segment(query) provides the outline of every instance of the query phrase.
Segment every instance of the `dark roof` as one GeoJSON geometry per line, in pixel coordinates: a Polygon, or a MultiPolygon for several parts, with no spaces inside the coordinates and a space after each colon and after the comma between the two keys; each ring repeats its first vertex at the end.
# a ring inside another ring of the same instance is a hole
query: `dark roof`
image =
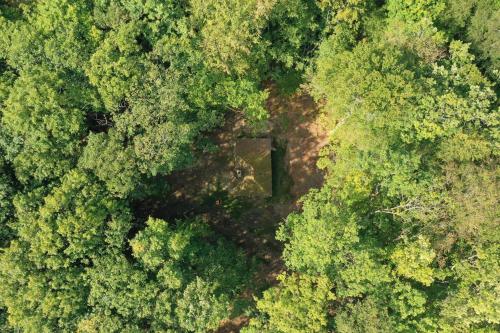
{"type": "Polygon", "coordinates": [[[258,195],[267,197],[272,195],[272,176],[271,153],[271,139],[267,138],[245,138],[237,140],[235,148],[235,155],[243,160],[250,167],[251,177],[245,177],[246,183],[245,190],[251,195],[258,195]]]}

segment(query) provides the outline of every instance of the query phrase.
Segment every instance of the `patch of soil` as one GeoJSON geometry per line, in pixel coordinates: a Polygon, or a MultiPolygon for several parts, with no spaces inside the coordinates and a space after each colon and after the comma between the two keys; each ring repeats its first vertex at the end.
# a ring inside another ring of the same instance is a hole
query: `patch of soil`
{"type": "Polygon", "coordinates": [[[273,128],[272,134],[276,139],[286,142],[287,146],[285,158],[285,162],[290,176],[293,182],[291,189],[291,193],[295,200],[308,192],[312,188],[321,186],[323,181],[323,172],[316,167],[320,151],[328,142],[328,135],[326,130],[321,124],[318,115],[318,108],[312,97],[303,91],[299,91],[288,97],[280,95],[278,89],[275,84],[271,83],[267,85],[270,92],[266,105],[269,111],[273,128]]]}
{"type": "Polygon", "coordinates": [[[249,318],[245,316],[239,316],[233,319],[224,321],[216,332],[217,333],[233,333],[238,332],[240,331],[242,327],[247,326],[249,322],[249,318]]]}

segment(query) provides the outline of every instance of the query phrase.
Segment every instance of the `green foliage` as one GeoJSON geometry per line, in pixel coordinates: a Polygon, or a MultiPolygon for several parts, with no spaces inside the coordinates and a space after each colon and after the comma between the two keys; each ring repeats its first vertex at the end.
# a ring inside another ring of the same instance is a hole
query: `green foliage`
{"type": "Polygon", "coordinates": [[[457,35],[463,40],[471,43],[472,50],[476,52],[480,61],[489,74],[495,75],[494,71],[499,69],[500,53],[500,48],[497,41],[499,37],[498,24],[500,17],[500,2],[496,0],[465,0],[467,1],[460,0],[458,1],[446,1],[446,8],[440,21],[441,24],[447,27],[451,34],[457,35]]]}
{"type": "Polygon", "coordinates": [[[12,202],[13,197],[15,192],[15,184],[9,168],[8,166],[2,158],[0,158],[0,247],[4,247],[4,246],[10,239],[12,235],[11,229],[6,223],[13,217],[14,209],[12,202]]]}
{"type": "Polygon", "coordinates": [[[85,70],[91,83],[96,86],[110,116],[109,126],[113,127],[111,131],[90,136],[89,143],[84,152],[81,166],[95,172],[97,176],[107,184],[109,190],[122,197],[132,194],[141,184],[141,179],[159,174],[168,174],[192,163],[191,146],[201,132],[213,129],[221,124],[226,109],[241,108],[250,121],[258,121],[266,118],[266,111],[262,108],[266,94],[258,90],[254,63],[263,56],[255,47],[260,39],[258,33],[268,5],[259,2],[235,12],[236,3],[194,1],[190,4],[192,15],[181,19],[182,9],[172,4],[150,3],[146,6],[133,6],[128,2],[121,4],[103,2],[98,5],[99,24],[107,27],[101,34],[102,41],[92,56],[85,70]],[[165,7],[175,9],[164,16],[157,14],[165,7]],[[118,156],[114,163],[108,164],[112,156],[118,156]],[[100,153],[107,157],[101,160],[96,158],[100,153]],[[175,25],[169,22],[168,18],[179,21],[175,25]],[[228,35],[227,28],[234,32],[228,35]]]}
{"type": "Polygon", "coordinates": [[[41,62],[55,69],[70,69],[74,71],[81,71],[83,65],[88,59],[94,47],[95,39],[91,21],[91,6],[88,1],[50,0],[43,0],[20,6],[23,11],[22,18],[14,21],[4,21],[0,19],[0,24],[4,26],[0,31],[0,39],[4,44],[7,63],[14,68],[27,70],[32,67],[37,67],[41,62]]]}
{"type": "Polygon", "coordinates": [[[240,0],[230,1],[226,0],[216,1],[190,0],[191,19],[193,27],[200,30],[200,38],[197,42],[203,50],[206,64],[210,67],[228,73],[241,74],[252,68],[258,68],[263,56],[262,50],[265,45],[260,39],[259,32],[266,21],[266,17],[276,0],[240,0]]]}
{"type": "Polygon", "coordinates": [[[11,328],[21,331],[32,332],[51,332],[56,331],[67,332],[72,331],[76,323],[77,318],[85,313],[86,309],[85,299],[87,291],[81,269],[77,266],[49,270],[35,264],[29,259],[30,243],[15,240],[10,243],[9,247],[5,249],[0,256],[0,276],[2,283],[0,290],[0,298],[3,304],[7,309],[8,323],[11,328]]]}
{"type": "MultiPolygon", "coordinates": [[[[149,203],[156,189],[168,187],[165,176],[193,165],[209,133],[223,124],[227,112],[241,113],[256,127],[268,118],[262,82],[271,78],[290,92],[307,79],[309,90],[320,106],[331,141],[318,164],[326,171],[325,185],[303,197],[301,210],[290,214],[278,229],[277,239],[284,243],[283,260],[285,267],[276,284],[262,293],[246,332],[497,332],[500,324],[498,159],[499,155],[498,70],[498,0],[420,0],[416,1],[328,0],[195,0],[185,1],[163,0],[7,0],[0,5],[0,277],[0,330],[7,332],[214,332],[235,308],[235,300],[248,290],[249,262],[242,251],[209,229],[205,218],[195,216],[169,222],[148,216],[165,214],[154,207],[131,205],[138,197],[149,203]]],[[[168,212],[169,216],[182,216],[181,212],[168,212]]]]}
{"type": "Polygon", "coordinates": [[[498,242],[481,248],[479,247],[473,249],[472,256],[465,260],[454,260],[453,269],[456,273],[455,278],[457,282],[457,288],[451,292],[445,300],[442,309],[442,314],[445,319],[446,323],[444,327],[451,328],[456,331],[464,330],[468,330],[475,327],[493,327],[485,325],[485,323],[500,325],[499,301],[500,285],[499,275],[500,269],[498,260],[499,252],[498,242]]]}
{"type": "Polygon", "coordinates": [[[355,29],[359,26],[361,19],[362,15],[372,6],[372,0],[343,0],[339,1],[335,0],[319,0],[318,3],[319,7],[324,11],[331,12],[330,21],[331,19],[330,25],[334,26],[340,23],[344,23],[351,27],[355,29]]]}
{"type": "Polygon", "coordinates": [[[205,245],[202,237],[210,236],[208,230],[200,222],[185,223],[175,228],[162,220],[149,218],[145,229],[139,232],[130,242],[133,257],[137,260],[131,262],[122,256],[99,257],[94,266],[88,269],[90,284],[89,302],[92,307],[93,314],[79,324],[82,331],[92,331],[96,316],[115,314],[115,321],[109,323],[114,330],[118,330],[125,325],[133,326],[145,321],[156,330],[176,330],[190,332],[204,332],[208,329],[217,327],[219,321],[227,317],[231,298],[245,277],[244,259],[238,253],[220,241],[217,246],[205,245]]]}
{"type": "MultiPolygon", "coordinates": [[[[498,114],[496,87],[482,73],[469,49],[469,45],[457,40],[449,42],[450,31],[439,30],[447,7],[444,1],[388,1],[386,18],[376,12],[358,25],[339,20],[320,46],[310,84],[311,93],[323,107],[324,117],[330,130],[331,145],[324,150],[319,166],[327,170],[326,182],[321,190],[313,190],[303,198],[301,211],[290,215],[280,227],[276,238],[284,242],[283,258],[288,269],[299,274],[320,275],[326,278],[337,298],[327,313],[325,326],[340,332],[491,332],[498,329],[498,313],[494,310],[499,286],[497,265],[490,261],[498,247],[498,207],[497,178],[498,114]],[[360,31],[369,35],[359,42],[356,37],[360,31]]],[[[275,324],[269,309],[260,307],[252,328],[275,324]]],[[[282,296],[275,291],[285,289],[285,281],[267,291],[259,302],[278,304],[282,296]]],[[[301,309],[290,309],[286,315],[291,318],[301,313],[301,309]]],[[[287,319],[279,318],[278,323],[288,323],[287,319]]],[[[304,324],[316,322],[312,318],[304,324]]]]}
{"type": "Polygon", "coordinates": [[[374,260],[371,253],[359,245],[358,227],[355,215],[343,216],[340,211],[332,202],[332,191],[326,187],[319,192],[312,192],[305,198],[302,213],[290,215],[284,225],[279,229],[277,238],[286,242],[283,256],[288,267],[310,274],[327,274],[336,284],[336,294],[343,297],[358,296],[382,282],[387,280],[388,270],[374,260]]]}
{"type": "Polygon", "coordinates": [[[229,306],[247,278],[246,260],[241,252],[207,230],[198,219],[173,226],[161,220],[149,220],[145,226],[133,218],[128,208],[128,198],[147,197],[156,189],[151,182],[194,163],[193,147],[201,135],[221,125],[227,111],[244,113],[249,122],[257,123],[268,117],[263,105],[268,94],[260,88],[261,76],[269,62],[265,47],[268,43],[262,35],[275,1],[234,2],[172,1],[77,1],[59,0],[55,1],[11,1],[0,6],[0,202],[1,246],[5,246],[0,263],[1,280],[10,279],[0,289],[1,324],[16,330],[31,332],[134,332],[147,330],[203,332],[216,327],[228,314],[229,306]]]}
{"type": "Polygon", "coordinates": [[[259,91],[257,75],[261,67],[254,62],[265,63],[262,50],[258,51],[256,46],[261,45],[260,32],[273,2],[256,2],[249,6],[232,3],[191,2],[188,16],[186,6],[169,2],[98,1],[92,6],[88,1],[62,1],[41,1],[25,6],[19,19],[2,18],[3,32],[0,37],[5,43],[2,53],[7,65],[20,72],[20,76],[5,97],[4,123],[7,128],[5,150],[13,164],[20,180],[40,182],[60,177],[72,167],[80,154],[87,127],[94,131],[105,132],[112,127],[108,137],[103,132],[91,137],[81,166],[95,172],[111,191],[123,197],[133,193],[143,178],[169,173],[192,163],[191,146],[200,133],[220,125],[226,109],[242,109],[251,121],[263,120],[266,116],[263,104],[266,94],[259,91]],[[104,146],[105,160],[113,160],[112,155],[120,155],[119,162],[109,168],[95,160],[104,146]],[[45,129],[27,127],[45,121],[53,126],[45,129]],[[44,113],[53,108],[53,119],[44,113]],[[29,96],[27,104],[20,102],[25,96],[29,96]],[[98,123],[87,122],[94,117],[98,123]]]}
{"type": "Polygon", "coordinates": [[[265,291],[263,297],[257,301],[257,309],[263,313],[261,318],[252,319],[250,326],[242,332],[281,332],[285,333],[316,332],[328,332],[327,312],[329,305],[335,298],[334,294],[331,292],[332,286],[328,279],[322,276],[316,277],[305,275],[300,276],[295,274],[288,276],[283,274],[277,279],[281,282],[279,287],[275,287],[265,291]]]}
{"type": "Polygon", "coordinates": [[[388,11],[390,16],[396,17],[401,19],[404,21],[413,22],[418,21],[424,18],[433,20],[438,17],[440,13],[444,10],[445,6],[445,1],[441,0],[419,0],[415,1],[407,0],[400,1],[394,0],[389,0],[387,6],[388,11]]]}
{"type": "Polygon", "coordinates": [[[107,108],[111,110],[117,107],[119,103],[131,90],[138,89],[139,80],[146,64],[145,56],[141,51],[140,45],[135,41],[141,30],[139,24],[129,23],[121,25],[117,30],[110,31],[90,58],[89,64],[86,73],[91,84],[96,86],[107,108]]]}
{"type": "Polygon", "coordinates": [[[268,26],[264,32],[263,36],[269,43],[266,48],[266,51],[272,60],[282,67],[284,73],[280,72],[280,67],[276,66],[271,73],[272,77],[278,79],[284,74],[295,71],[300,74],[304,69],[317,43],[324,24],[323,19],[316,4],[308,1],[300,0],[278,0],[271,11],[268,22],[268,26]]]}
{"type": "Polygon", "coordinates": [[[2,110],[3,143],[7,159],[11,161],[16,173],[17,178],[24,183],[33,182],[34,184],[60,177],[72,167],[80,150],[81,140],[85,132],[85,126],[83,108],[90,107],[96,102],[91,92],[87,92],[85,85],[61,72],[56,72],[43,68],[34,68],[28,71],[22,71],[11,88],[2,110]]]}
{"type": "Polygon", "coordinates": [[[181,327],[190,332],[202,333],[208,330],[217,328],[221,320],[227,317],[228,313],[228,302],[222,297],[216,297],[213,293],[213,287],[209,284],[198,278],[187,286],[177,304],[176,312],[179,318],[179,323],[181,327]]]}
{"type": "MultiPolygon", "coordinates": [[[[390,308],[394,310],[402,319],[406,319],[416,317],[418,318],[420,315],[424,314],[426,310],[426,306],[427,298],[426,293],[418,289],[414,288],[411,284],[398,281],[396,281],[393,287],[394,288],[390,296],[389,300],[390,308]]],[[[399,326],[404,326],[400,324],[399,326]]]]}
{"type": "Polygon", "coordinates": [[[6,283],[0,289],[0,296],[8,311],[10,325],[26,331],[70,331],[75,327],[78,317],[86,312],[87,287],[82,268],[91,264],[93,259],[105,252],[119,251],[122,247],[122,242],[128,230],[130,218],[123,204],[115,200],[97,184],[92,182],[92,178],[81,172],[73,171],[63,177],[61,185],[55,188],[42,200],[40,191],[17,197],[15,201],[18,220],[13,226],[19,237],[6,248],[0,260],[0,274],[6,283]]]}
{"type": "Polygon", "coordinates": [[[121,322],[138,322],[152,316],[154,309],[154,302],[159,292],[159,289],[155,282],[148,279],[146,272],[131,264],[122,256],[100,257],[88,272],[90,283],[89,304],[96,313],[101,313],[105,315],[114,313],[119,317],[121,322]]]}
{"type": "Polygon", "coordinates": [[[391,332],[395,331],[394,321],[388,314],[387,308],[378,304],[371,298],[366,299],[353,304],[349,304],[339,313],[335,317],[335,322],[336,332],[343,333],[376,333],[391,332]]]}
{"type": "Polygon", "coordinates": [[[108,193],[88,175],[77,171],[73,171],[64,176],[61,185],[53,189],[51,193],[43,199],[43,203],[37,211],[30,212],[24,199],[18,200],[18,214],[19,219],[17,226],[19,237],[30,244],[30,260],[39,265],[53,269],[67,267],[73,264],[84,263],[100,254],[103,248],[112,249],[120,249],[123,240],[130,226],[130,217],[123,203],[109,197],[108,193]]]}
{"type": "Polygon", "coordinates": [[[79,322],[77,328],[76,332],[81,333],[116,333],[121,332],[134,333],[142,331],[138,325],[134,324],[125,323],[120,317],[110,314],[106,315],[102,314],[92,314],[87,316],[79,322]]]}
{"type": "Polygon", "coordinates": [[[124,207],[119,207],[115,201],[106,198],[104,191],[100,197],[96,183],[85,186],[84,175],[73,172],[68,175],[60,187],[44,199],[46,204],[34,211],[28,207],[30,203],[24,198],[18,200],[19,216],[25,216],[19,223],[19,241],[12,241],[0,258],[0,276],[8,281],[0,290],[1,302],[8,308],[8,319],[11,326],[28,331],[75,331],[85,332],[124,331],[141,331],[144,323],[155,330],[178,330],[188,332],[204,332],[209,328],[216,328],[220,320],[228,317],[230,301],[246,278],[246,266],[242,256],[220,239],[215,245],[204,244],[203,237],[209,236],[208,230],[196,221],[174,229],[163,220],[149,219],[146,228],[135,236],[130,242],[133,258],[127,259],[123,253],[128,225],[128,216],[123,216],[124,207]]]}
{"type": "Polygon", "coordinates": [[[395,271],[398,275],[415,280],[425,285],[431,285],[434,280],[434,273],[432,267],[430,267],[436,256],[430,245],[429,241],[422,237],[419,237],[416,241],[405,244],[399,244],[391,255],[391,259],[396,267],[395,271]]]}
{"type": "Polygon", "coordinates": [[[90,134],[88,138],[88,142],[80,159],[79,163],[82,168],[93,170],[96,176],[105,183],[107,188],[111,193],[124,196],[133,190],[139,181],[140,175],[136,173],[137,167],[134,158],[133,152],[130,148],[124,149],[113,129],[108,133],[90,134]]]}

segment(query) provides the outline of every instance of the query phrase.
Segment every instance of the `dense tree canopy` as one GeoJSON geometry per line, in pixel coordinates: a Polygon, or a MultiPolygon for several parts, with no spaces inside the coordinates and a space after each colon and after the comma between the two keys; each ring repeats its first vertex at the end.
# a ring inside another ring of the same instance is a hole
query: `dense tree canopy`
{"type": "Polygon", "coordinates": [[[212,332],[226,320],[243,314],[251,319],[242,332],[483,332],[500,331],[500,218],[498,189],[499,131],[498,93],[500,1],[494,0],[96,0],[6,0],[0,6],[0,332],[212,332]],[[274,285],[261,287],[255,259],[216,231],[197,207],[162,214],[145,203],[155,200],[166,203],[161,190],[169,187],[168,178],[196,164],[211,133],[223,126],[228,114],[240,114],[254,130],[267,126],[266,83],[273,80],[283,94],[292,92],[300,85],[316,100],[330,138],[317,165],[326,171],[323,185],[300,198],[300,207],[281,222],[275,237],[283,244],[282,261],[284,266],[274,285]],[[244,314],[239,308],[242,297],[249,303],[244,314]]]}
{"type": "MultiPolygon", "coordinates": [[[[496,168],[498,157],[498,107],[494,84],[482,73],[469,49],[469,45],[446,36],[456,36],[458,30],[439,30],[446,15],[456,14],[455,4],[438,1],[387,1],[387,17],[381,18],[379,12],[361,19],[360,26],[367,38],[354,42],[346,41],[343,33],[335,33],[324,39],[320,47],[310,85],[314,97],[323,101],[332,141],[319,165],[329,170],[324,188],[305,197],[301,214],[291,214],[278,232],[278,239],[285,242],[284,259],[289,270],[329,280],[337,300],[330,303],[336,313],[310,332],[326,332],[332,329],[339,332],[467,332],[492,332],[498,329],[500,314],[497,309],[499,295],[498,244],[498,172],[496,168]],[[385,19],[387,28],[377,23],[385,19]]],[[[282,282],[272,297],[265,293],[262,300],[267,306],[260,306],[261,315],[251,323],[251,327],[265,327],[260,331],[293,332],[299,320],[309,321],[307,313],[291,323],[273,315],[283,307],[280,294],[293,291],[289,284],[282,282]]],[[[463,32],[480,59],[492,59],[480,50],[482,44],[463,32]]],[[[480,15],[481,7],[494,4],[478,1],[476,15],[480,15]]],[[[484,32],[493,21],[482,21],[484,32]]],[[[327,304],[321,313],[329,313],[327,304]]]]}

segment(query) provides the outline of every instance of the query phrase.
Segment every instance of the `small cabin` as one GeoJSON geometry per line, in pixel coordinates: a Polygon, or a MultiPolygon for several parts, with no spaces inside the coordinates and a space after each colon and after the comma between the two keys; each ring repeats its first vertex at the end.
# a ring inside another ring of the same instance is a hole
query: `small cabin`
{"type": "Polygon", "coordinates": [[[264,198],[272,196],[272,164],[271,157],[272,143],[270,138],[242,138],[237,141],[234,148],[235,162],[235,175],[237,186],[237,190],[241,195],[264,198]]]}

